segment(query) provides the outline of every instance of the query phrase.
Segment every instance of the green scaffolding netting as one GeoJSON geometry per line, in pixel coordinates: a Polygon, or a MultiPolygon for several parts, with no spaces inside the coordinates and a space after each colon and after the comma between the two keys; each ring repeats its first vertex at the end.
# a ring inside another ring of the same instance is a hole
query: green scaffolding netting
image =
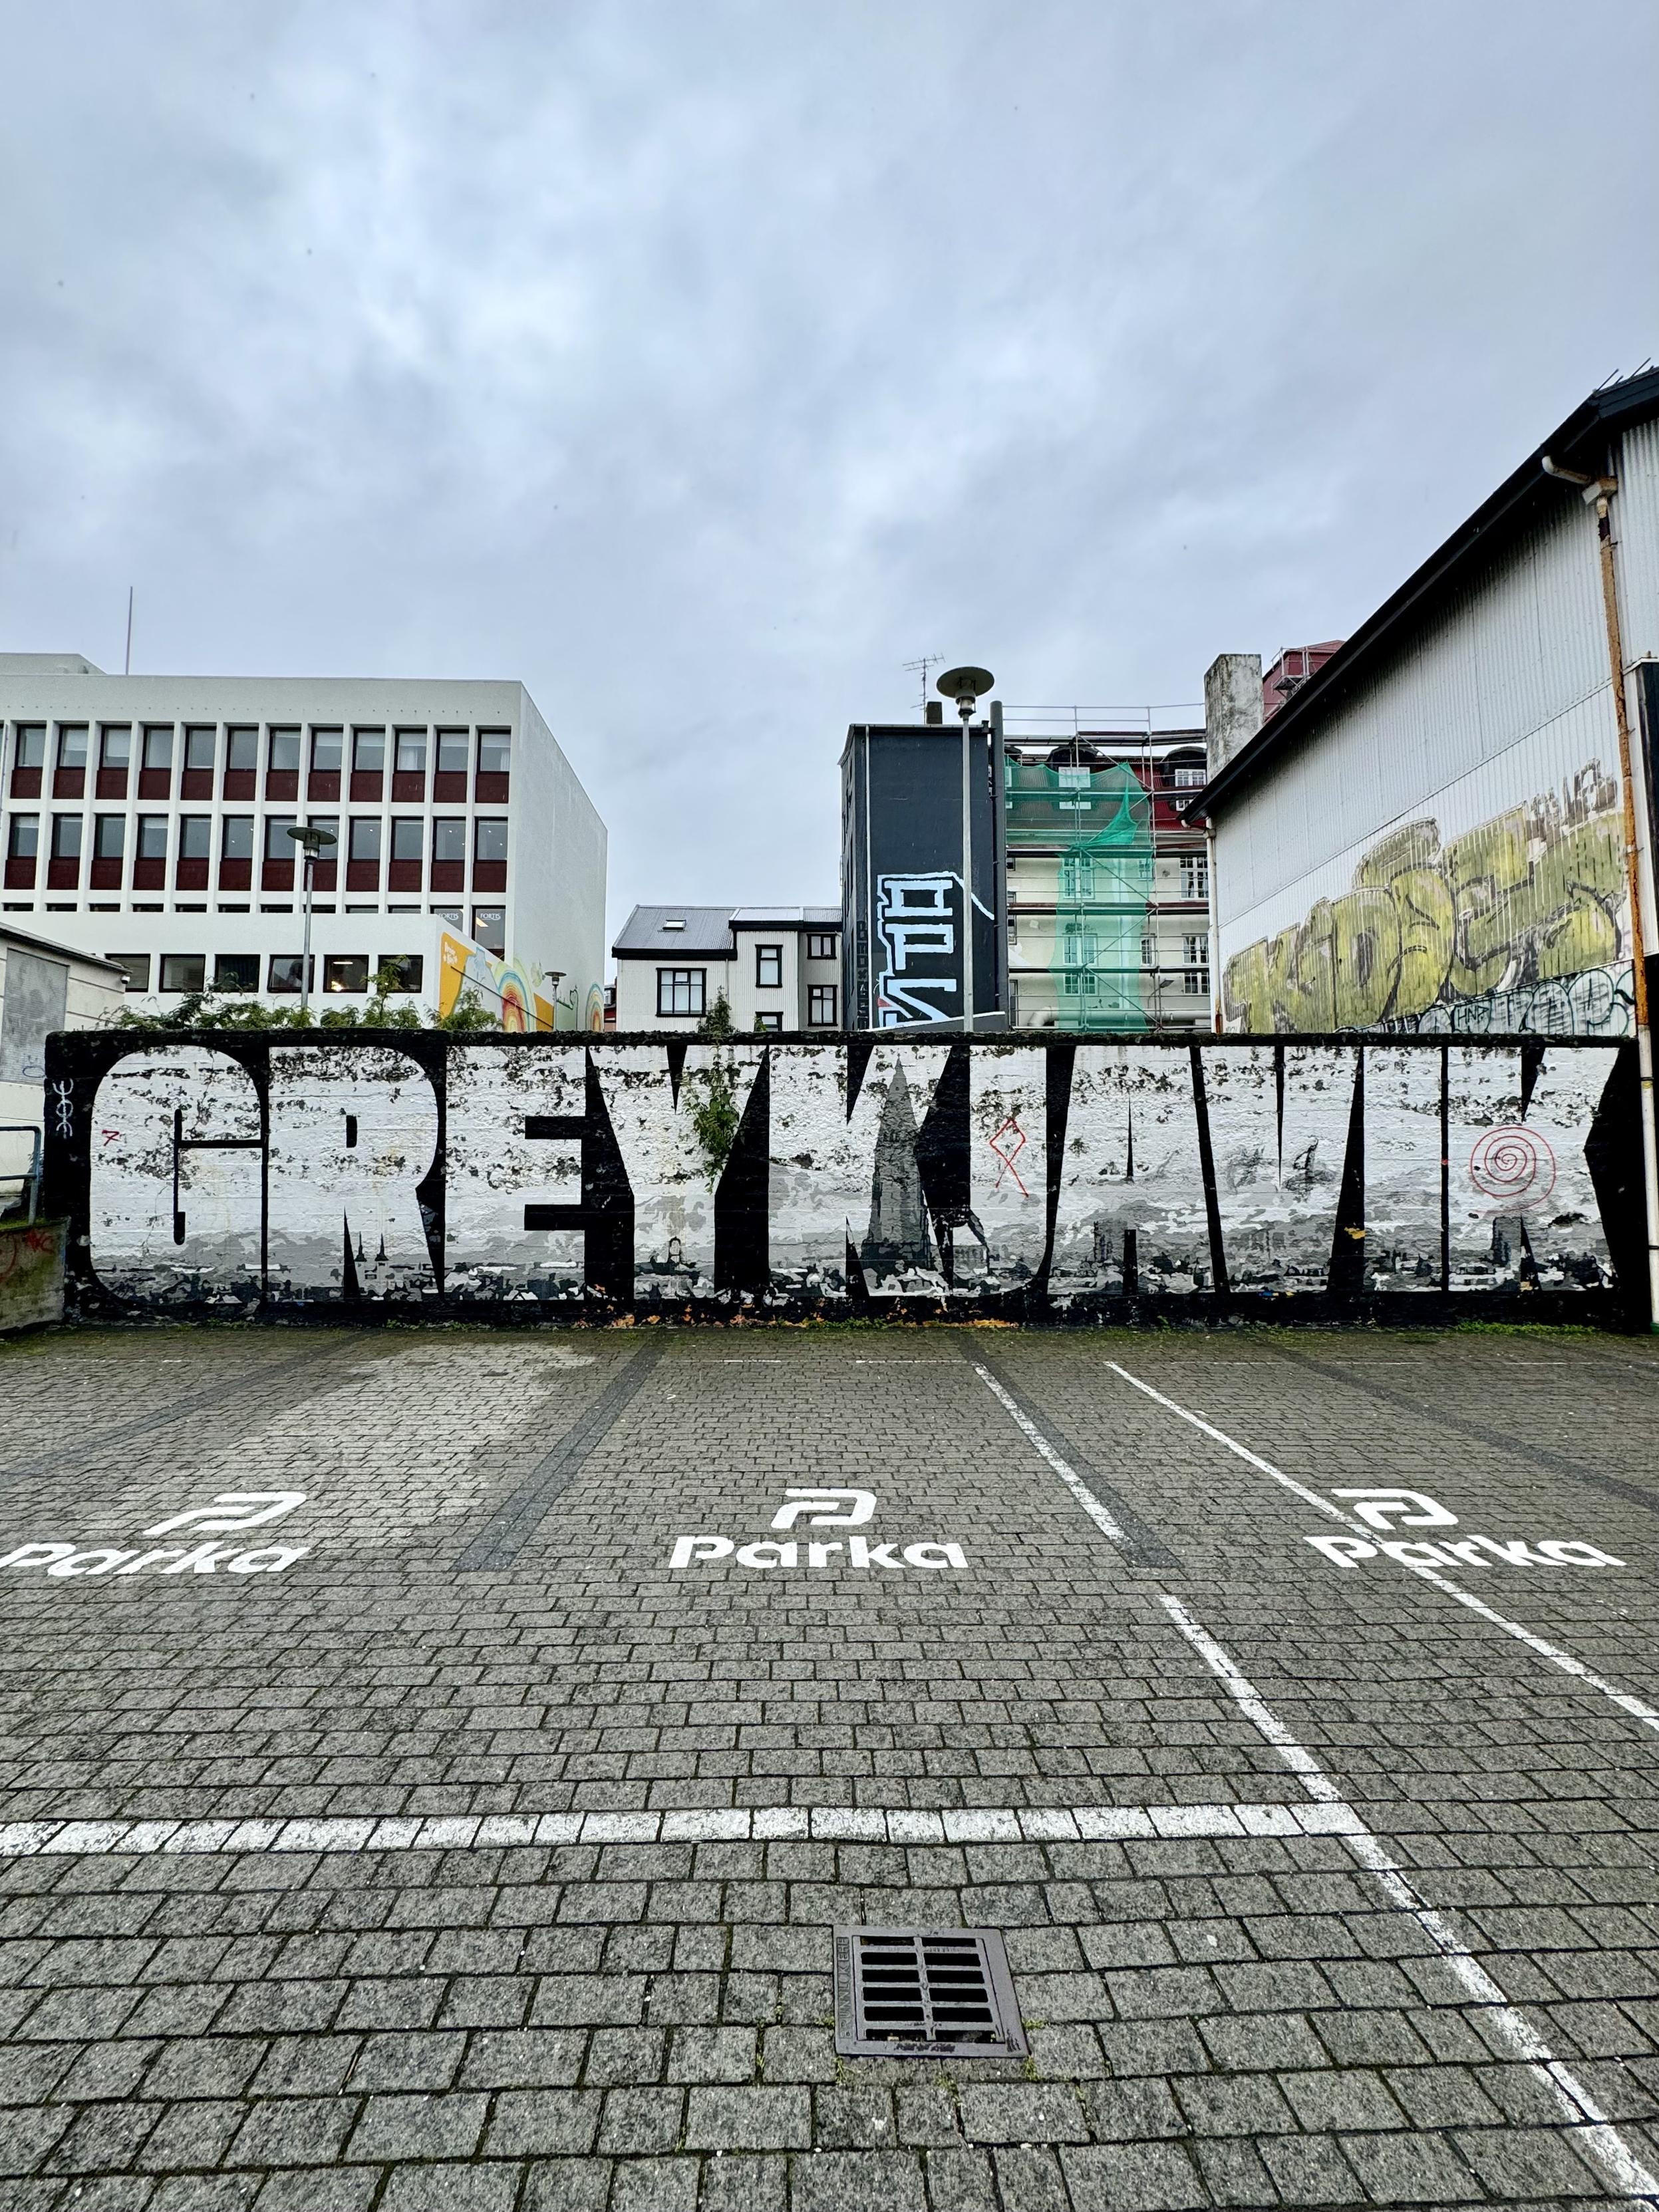
{"type": "MultiPolygon", "coordinates": [[[[1085,1030],[1127,1031],[1146,1029],[1142,952],[1153,881],[1152,802],[1132,769],[1126,765],[1054,767],[1009,761],[1006,766],[1006,841],[1011,855],[1054,856],[1056,872],[1053,934],[1047,966],[1054,984],[1059,1026],[1085,1030]]],[[[1021,946],[1042,945],[1042,916],[1022,915],[1021,946]]]]}

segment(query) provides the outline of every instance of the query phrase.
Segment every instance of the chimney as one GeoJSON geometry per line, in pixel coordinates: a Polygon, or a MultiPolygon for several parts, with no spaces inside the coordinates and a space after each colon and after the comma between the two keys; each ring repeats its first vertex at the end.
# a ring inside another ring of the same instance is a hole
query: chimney
{"type": "Polygon", "coordinates": [[[925,720],[927,726],[943,726],[943,702],[939,700],[928,700],[925,705],[925,720]]]}
{"type": "Polygon", "coordinates": [[[1261,729],[1262,720],[1262,665],[1260,654],[1224,653],[1218,656],[1205,674],[1205,691],[1207,773],[1212,778],[1253,739],[1261,729]]]}

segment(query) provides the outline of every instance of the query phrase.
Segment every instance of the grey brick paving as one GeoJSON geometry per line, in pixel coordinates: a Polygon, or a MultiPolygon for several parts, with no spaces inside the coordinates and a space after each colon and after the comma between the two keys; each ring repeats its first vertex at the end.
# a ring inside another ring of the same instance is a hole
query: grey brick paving
{"type": "Polygon", "coordinates": [[[1089,2212],[1096,2206],[1579,2203],[1613,2195],[1582,2130],[1335,1834],[998,1833],[674,1834],[532,1839],[545,1816],[812,1808],[870,1813],[1302,1805],[1292,1776],[1169,1625],[1160,1598],[1173,1590],[1223,1644],[1553,2051],[1594,2092],[1635,2157],[1659,2160],[1659,1735],[1389,1562],[1345,1573],[1306,1546],[1313,1510],[1115,1376],[1113,1358],[1315,1488],[1404,1484],[1498,1537],[1587,1539],[1628,1562],[1621,1570],[1469,1569],[1478,1594],[1638,1697],[1659,1698],[1650,1402],[1659,1361],[1645,1344],[1537,1335],[1327,1335],[1295,1359],[1257,1335],[996,1337],[998,1373],[1075,1451],[1145,1540],[1133,1558],[1109,1546],[973,1373],[971,1332],[671,1334],[627,1391],[628,1334],[331,1336],[298,1371],[291,1333],[78,1330],[0,1352],[7,1540],[120,1545],[224,1489],[305,1490],[281,1533],[311,1550],[281,1575],[70,1577],[0,1570],[0,1820],[271,1822],[258,1849],[106,1850],[0,1858],[0,2209],[509,2212],[1089,2212]],[[847,1922],[994,1924],[1006,1933],[1030,2060],[842,2061],[834,2051],[828,1929],[847,1922]],[[959,1542],[965,1570],[668,1568],[677,1534],[765,1540],[787,1487],[873,1490],[870,1540],[959,1542]],[[461,1574],[456,1559],[572,1432],[591,1447],[510,1559],[461,1574]],[[269,1848],[283,1820],[460,1821],[398,1848],[269,1848]]]}

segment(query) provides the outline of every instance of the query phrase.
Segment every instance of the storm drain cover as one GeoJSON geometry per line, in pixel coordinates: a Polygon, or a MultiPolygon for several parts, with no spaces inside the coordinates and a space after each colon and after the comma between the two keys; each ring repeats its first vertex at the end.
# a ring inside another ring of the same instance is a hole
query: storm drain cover
{"type": "Polygon", "coordinates": [[[854,1927],[835,1929],[836,2048],[842,2056],[1027,2056],[1029,2048],[1018,2014],[1003,1938],[993,1929],[854,1927]]]}

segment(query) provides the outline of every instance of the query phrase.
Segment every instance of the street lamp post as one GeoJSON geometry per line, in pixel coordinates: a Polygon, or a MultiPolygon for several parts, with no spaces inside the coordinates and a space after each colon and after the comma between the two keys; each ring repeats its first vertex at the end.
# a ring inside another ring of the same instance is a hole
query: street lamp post
{"type": "Polygon", "coordinates": [[[313,868],[316,860],[325,848],[335,847],[337,841],[334,833],[312,824],[289,827],[286,834],[303,849],[303,939],[301,975],[301,1014],[308,1014],[311,974],[311,939],[313,868]]]}
{"type": "Polygon", "coordinates": [[[976,1027],[974,971],[973,816],[972,802],[974,781],[972,720],[978,696],[992,688],[994,679],[988,670],[967,666],[946,671],[936,682],[939,694],[956,700],[962,725],[963,1028],[964,1035],[972,1036],[976,1027]]]}

